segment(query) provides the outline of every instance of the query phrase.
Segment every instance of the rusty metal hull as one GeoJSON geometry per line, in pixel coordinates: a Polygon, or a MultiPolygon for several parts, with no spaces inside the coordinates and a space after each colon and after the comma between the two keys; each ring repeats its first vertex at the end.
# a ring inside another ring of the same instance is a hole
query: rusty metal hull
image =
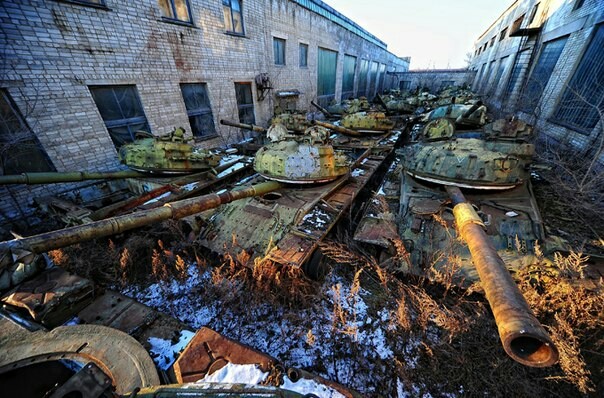
{"type": "Polygon", "coordinates": [[[467,243],[471,253],[474,265],[480,277],[482,287],[492,310],[503,346],[507,354],[515,360],[525,365],[535,367],[545,367],[554,365],[558,360],[559,354],[550,337],[533,314],[527,303],[494,246],[484,231],[484,224],[471,205],[466,200],[458,187],[447,187],[447,191],[452,199],[454,206],[453,210],[458,229],[463,240],[467,243]]]}

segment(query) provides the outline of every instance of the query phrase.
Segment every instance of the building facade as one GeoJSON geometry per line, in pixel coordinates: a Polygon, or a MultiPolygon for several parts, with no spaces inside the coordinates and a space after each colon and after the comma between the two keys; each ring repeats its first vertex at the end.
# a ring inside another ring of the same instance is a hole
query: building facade
{"type": "MultiPolygon", "coordinates": [[[[120,167],[116,150],[122,143],[132,141],[137,130],[144,130],[160,136],[181,125],[204,147],[225,146],[243,139],[241,130],[220,125],[217,120],[224,119],[266,125],[277,105],[309,111],[313,98],[323,103],[357,95],[373,96],[377,91],[396,86],[398,81],[386,72],[408,70],[409,59],[398,57],[388,51],[386,44],[349,19],[319,0],[21,0],[0,2],[0,43],[2,54],[0,81],[0,137],[1,175],[37,171],[115,170],[120,167]]],[[[30,214],[31,197],[69,188],[65,185],[39,187],[16,186],[0,188],[0,223],[30,214]]]]}
{"type": "Polygon", "coordinates": [[[570,148],[580,154],[599,156],[600,163],[604,163],[601,149],[604,106],[604,2],[600,0],[517,0],[476,40],[471,68],[477,73],[472,87],[481,94],[496,114],[503,115],[513,113],[534,124],[547,139],[563,148],[570,148]]]}

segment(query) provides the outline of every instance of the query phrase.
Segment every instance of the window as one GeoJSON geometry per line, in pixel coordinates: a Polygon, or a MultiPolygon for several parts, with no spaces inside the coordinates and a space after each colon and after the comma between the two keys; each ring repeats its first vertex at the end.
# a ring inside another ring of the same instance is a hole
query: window
{"type": "Polygon", "coordinates": [[[367,60],[361,60],[360,64],[359,73],[359,82],[357,92],[357,96],[366,96],[367,84],[367,78],[369,65],[369,61],[367,60]]]}
{"type": "Polygon", "coordinates": [[[489,80],[490,82],[491,75],[495,66],[495,60],[494,60],[489,63],[487,70],[481,83],[481,90],[485,90],[488,86],[489,80]]]}
{"type": "Polygon", "coordinates": [[[354,96],[354,86],[356,63],[356,57],[348,55],[345,55],[344,57],[342,77],[342,99],[347,99],[354,96]]]}
{"type": "Polygon", "coordinates": [[[482,84],[482,78],[483,78],[486,66],[486,63],[483,63],[479,72],[475,79],[474,87],[475,87],[477,91],[482,84]]]}
{"type": "Polygon", "coordinates": [[[251,124],[255,124],[255,120],[253,100],[252,93],[252,87],[251,83],[235,83],[236,99],[238,108],[239,118],[240,123],[251,124]]]}
{"type": "Polygon", "coordinates": [[[91,86],[90,91],[113,142],[116,147],[118,148],[125,143],[132,142],[135,138],[136,131],[145,131],[150,132],[150,130],[135,86],[91,86]]]}
{"type": "Polygon", "coordinates": [[[529,18],[529,25],[533,23],[537,14],[537,13],[540,3],[536,3],[533,7],[531,14],[529,18]]]}
{"type": "Polygon", "coordinates": [[[369,81],[368,96],[372,98],[375,96],[376,84],[377,83],[378,71],[379,66],[378,62],[371,62],[369,78],[369,81]]]}
{"type": "Polygon", "coordinates": [[[493,81],[491,89],[494,93],[496,92],[499,86],[499,82],[500,82],[506,67],[508,60],[509,56],[506,56],[501,58],[498,67],[497,72],[493,81]]]}
{"type": "Polygon", "coordinates": [[[181,90],[192,132],[194,137],[211,137],[217,135],[215,128],[209,97],[207,93],[207,85],[204,83],[189,83],[185,84],[181,84],[181,90]]]}
{"type": "Polygon", "coordinates": [[[225,25],[225,29],[227,32],[236,34],[240,35],[244,35],[244,30],[242,14],[242,6],[240,0],[223,0],[223,10],[225,25]]]}
{"type": "Polygon", "coordinates": [[[523,50],[522,52],[518,53],[514,62],[514,65],[511,72],[505,91],[505,95],[508,96],[512,94],[514,89],[515,89],[520,77],[520,75],[523,69],[523,62],[525,58],[529,52],[529,50],[523,50]]]}
{"type": "Polygon", "coordinates": [[[306,44],[300,43],[299,46],[299,66],[302,67],[307,67],[308,65],[308,45],[306,44]]]}
{"type": "Polygon", "coordinates": [[[495,42],[496,37],[495,36],[491,39],[489,47],[493,47],[495,42]]]}
{"type": "Polygon", "coordinates": [[[544,43],[544,46],[523,91],[523,98],[519,108],[526,112],[533,112],[538,104],[555,66],[565,45],[568,36],[544,43]]]}
{"type": "Polygon", "coordinates": [[[325,106],[335,98],[336,77],[337,57],[337,52],[319,47],[318,52],[318,70],[317,93],[318,101],[320,105],[325,106]]]}
{"type": "Polygon", "coordinates": [[[285,43],[286,43],[285,39],[282,39],[274,37],[273,39],[274,61],[275,65],[285,65],[285,43]]]}
{"type": "Polygon", "coordinates": [[[386,65],[384,64],[380,64],[378,73],[377,84],[377,89],[378,93],[382,93],[383,91],[384,84],[386,72],[386,65]]]}
{"type": "Polygon", "coordinates": [[[5,90],[0,90],[0,175],[11,174],[17,174],[25,172],[38,172],[55,171],[54,167],[47,156],[36,137],[31,131],[27,125],[14,104],[5,90]]]}
{"type": "Polygon", "coordinates": [[[71,3],[79,4],[101,8],[106,8],[105,0],[62,0],[71,3]]]}
{"type": "Polygon", "coordinates": [[[159,5],[162,13],[162,17],[167,19],[174,20],[187,23],[191,23],[191,19],[189,7],[187,0],[159,0],[159,5]]]}
{"type": "Polygon", "coordinates": [[[506,37],[508,28],[507,27],[505,28],[501,31],[499,41],[501,41],[506,37]]]}
{"type": "Polygon", "coordinates": [[[409,91],[411,87],[411,81],[405,80],[399,82],[399,89],[402,91],[409,91]]]}
{"type": "Polygon", "coordinates": [[[520,29],[525,16],[524,13],[523,15],[516,19],[512,25],[511,29],[510,36],[512,35],[520,29]]]}
{"type": "Polygon", "coordinates": [[[572,127],[587,130],[594,128],[600,119],[600,115],[604,110],[604,52],[600,49],[604,48],[604,24],[600,24],[597,28],[580,62],[562,96],[554,115],[554,119],[572,127]]]}
{"type": "Polygon", "coordinates": [[[578,9],[582,7],[584,3],[584,0],[576,0],[575,5],[574,3],[573,11],[578,9]]]}

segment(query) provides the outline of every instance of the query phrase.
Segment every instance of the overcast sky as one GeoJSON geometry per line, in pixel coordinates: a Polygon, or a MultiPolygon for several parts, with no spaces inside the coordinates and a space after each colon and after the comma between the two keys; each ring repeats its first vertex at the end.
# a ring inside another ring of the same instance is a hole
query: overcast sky
{"type": "Polygon", "coordinates": [[[435,68],[460,68],[465,66],[465,55],[472,50],[474,42],[490,25],[515,0],[352,0],[322,0],[354,21],[387,44],[390,52],[402,57],[411,56],[411,69],[435,68]]]}

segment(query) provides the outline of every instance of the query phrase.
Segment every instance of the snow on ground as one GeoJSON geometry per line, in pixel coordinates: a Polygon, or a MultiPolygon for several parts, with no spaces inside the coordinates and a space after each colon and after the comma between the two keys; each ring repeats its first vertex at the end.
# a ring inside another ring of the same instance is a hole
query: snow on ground
{"type": "Polygon", "coordinates": [[[159,338],[151,337],[148,340],[150,347],[150,352],[153,359],[157,366],[163,370],[167,370],[186,346],[196,333],[184,330],[181,333],[177,342],[173,343],[172,341],[159,338]]]}
{"type": "MultiPolygon", "coordinates": [[[[412,368],[417,360],[419,341],[405,342],[393,337],[393,315],[397,303],[392,303],[392,308],[370,308],[367,300],[372,294],[362,288],[355,294],[351,293],[350,283],[334,271],[329,275],[316,295],[316,299],[309,303],[308,308],[291,309],[266,302],[251,300],[238,290],[237,282],[227,281],[219,300],[207,292],[216,291],[216,287],[212,284],[211,267],[204,270],[192,264],[188,270],[188,277],[183,281],[159,282],[146,287],[130,286],[121,292],[145,304],[171,315],[195,329],[206,326],[226,336],[279,359],[285,366],[304,369],[367,395],[389,391],[391,396],[397,393],[396,375],[392,373],[394,354],[400,359],[408,360],[412,368]],[[334,319],[335,307],[340,307],[344,318],[343,323],[334,319]]],[[[152,351],[163,368],[167,368],[183,345],[157,339],[151,341],[152,351]]],[[[179,343],[183,343],[188,335],[183,335],[179,343]]]]}

